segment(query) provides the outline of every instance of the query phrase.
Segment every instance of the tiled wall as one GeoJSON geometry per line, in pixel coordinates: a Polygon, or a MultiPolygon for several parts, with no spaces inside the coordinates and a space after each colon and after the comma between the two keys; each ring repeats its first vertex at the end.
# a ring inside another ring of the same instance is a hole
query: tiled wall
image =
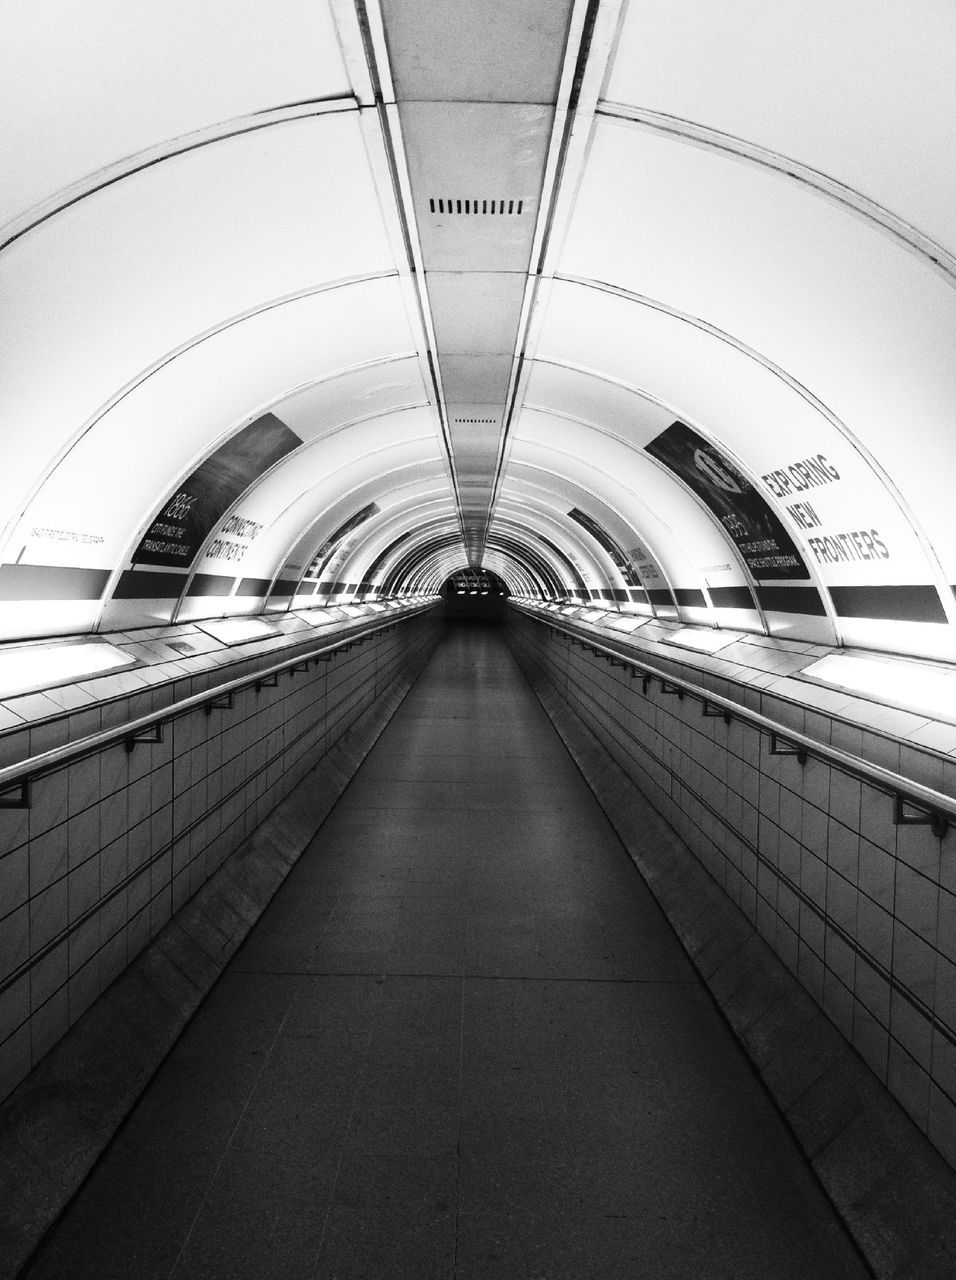
{"type": "MultiPolygon", "coordinates": [[[[296,674],[282,674],[276,686],[236,693],[232,709],[192,712],[166,724],[162,743],[139,743],[130,754],[122,744],[35,781],[30,809],[0,809],[0,1100],[6,1095],[271,810],[293,788],[383,690],[434,640],[438,623],[433,613],[408,622],[296,674]]],[[[32,729],[36,752],[153,710],[210,685],[208,674],[161,686],[99,708],[82,710],[32,729]]]]}
{"type": "MultiPolygon", "coordinates": [[[[740,722],[704,717],[701,702],[664,693],[656,680],[643,695],[641,679],[511,611],[508,634],[520,655],[547,676],[800,981],[948,1160],[956,1166],[956,829],[940,840],[928,826],[894,825],[891,798],[812,757],[802,766],[795,756],[772,755],[769,737],[740,722]]],[[[755,711],[951,794],[955,788],[956,761],[770,695],[741,687],[739,699],[755,711]]],[[[719,691],[733,696],[726,682],[719,691]]],[[[685,678],[696,681],[690,665],[685,678]]]]}

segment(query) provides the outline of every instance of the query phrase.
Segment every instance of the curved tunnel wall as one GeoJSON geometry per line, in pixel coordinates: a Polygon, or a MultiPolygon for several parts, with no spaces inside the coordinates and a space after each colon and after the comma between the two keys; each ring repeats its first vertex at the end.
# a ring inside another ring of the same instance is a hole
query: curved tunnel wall
{"type": "MultiPolygon", "coordinates": [[[[437,596],[449,575],[464,569],[495,572],[516,600],[588,605],[674,633],[674,624],[764,640],[767,664],[790,662],[789,644],[911,656],[950,676],[956,653],[956,432],[956,252],[951,213],[956,197],[956,18],[949,4],[792,0],[758,11],[729,0],[538,0],[424,7],[407,0],[279,0],[266,12],[251,0],[200,0],[158,7],[99,0],[78,16],[47,0],[10,0],[0,58],[3,189],[0,200],[0,656],[31,642],[94,636],[157,645],[208,620],[259,617],[296,628],[312,608],[437,596]]],[[[938,783],[952,748],[936,724],[913,730],[938,783]]],[[[60,1026],[72,973],[60,987],[38,988],[51,1025],[60,1026]]],[[[35,730],[0,722],[2,759],[35,730]]],[[[802,685],[787,694],[801,708],[823,695],[802,685]]]]}
{"type": "MultiPolygon", "coordinates": [[[[429,590],[460,561],[498,560],[550,597],[590,595],[704,624],[951,660],[956,540],[951,506],[954,317],[948,120],[952,118],[952,14],[928,4],[903,25],[898,6],[817,5],[798,22],[790,4],[744,31],[732,4],[569,9],[566,30],[513,13],[506,35],[527,37],[528,101],[548,102],[543,66],[563,71],[549,91],[574,128],[562,135],[559,113],[541,135],[559,166],[519,169],[540,257],[524,284],[517,334],[494,336],[495,302],[517,283],[484,240],[465,240],[423,195],[432,141],[410,105],[427,98],[454,123],[453,90],[434,67],[427,95],[409,71],[438,57],[399,3],[382,3],[364,40],[351,6],[284,0],[266,32],[253,6],[208,0],[142,23],[104,0],[83,27],[20,2],[12,7],[3,82],[10,140],[0,266],[5,321],[0,393],[4,407],[0,636],[8,640],[290,608],[304,596],[340,598],[402,590],[411,565],[390,564],[385,545],[427,519],[449,539],[429,590]],[[511,372],[509,404],[468,404],[461,377],[478,386],[486,352],[511,372]],[[452,269],[489,301],[485,320],[449,312],[452,269]],[[69,128],[47,128],[53,68],[70,100],[69,128]],[[566,82],[580,36],[588,55],[575,99],[566,82]],[[199,49],[210,39],[223,50],[214,76],[200,72],[199,49]],[[345,521],[371,506],[375,511],[328,548],[345,521]],[[373,71],[396,107],[377,111],[373,71]],[[310,578],[319,551],[332,570],[310,578]]],[[[478,128],[459,159],[482,173],[489,143],[478,128]]],[[[489,67],[469,88],[470,101],[501,96],[489,67]]],[[[498,159],[508,169],[510,117],[497,109],[498,159]]],[[[406,553],[424,559],[433,549],[410,540],[406,553]]]]}

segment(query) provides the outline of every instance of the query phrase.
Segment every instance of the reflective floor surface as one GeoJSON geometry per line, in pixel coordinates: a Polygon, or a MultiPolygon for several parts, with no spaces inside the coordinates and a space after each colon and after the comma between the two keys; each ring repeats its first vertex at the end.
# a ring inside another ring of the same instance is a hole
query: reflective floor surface
{"type": "Polygon", "coordinates": [[[208,999],[34,1264],[31,1280],[151,1280],[161,1278],[388,1280],[836,1280],[869,1274],[495,628],[461,625],[450,633],[246,944],[208,999]]]}

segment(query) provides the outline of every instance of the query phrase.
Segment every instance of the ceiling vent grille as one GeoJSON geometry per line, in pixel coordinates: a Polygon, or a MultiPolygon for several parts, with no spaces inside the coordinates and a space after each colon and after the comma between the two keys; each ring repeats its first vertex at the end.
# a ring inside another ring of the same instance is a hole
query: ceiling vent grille
{"type": "Polygon", "coordinates": [[[454,420],[456,424],[495,424],[499,421],[496,417],[455,417],[454,420]]]}
{"type": "Polygon", "coordinates": [[[429,208],[431,213],[462,215],[506,215],[517,216],[523,213],[523,199],[502,200],[498,199],[485,200],[467,199],[429,198],[429,208]]]}

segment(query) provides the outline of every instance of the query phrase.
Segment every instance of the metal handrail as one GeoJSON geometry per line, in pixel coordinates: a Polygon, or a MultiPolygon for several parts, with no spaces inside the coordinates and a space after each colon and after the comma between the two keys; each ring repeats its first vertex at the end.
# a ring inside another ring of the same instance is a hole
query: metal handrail
{"type": "Polygon", "coordinates": [[[8,802],[4,807],[26,807],[29,803],[29,781],[114,745],[124,742],[130,751],[137,742],[160,741],[140,736],[153,729],[192,711],[207,707],[244,689],[272,680],[286,671],[364,641],[372,635],[427,612],[434,604],[427,604],[409,610],[397,617],[392,614],[373,623],[339,631],[335,639],[305,652],[301,652],[249,674],[217,684],[202,693],[194,694],[144,715],[107,729],[101,730],[0,769],[0,806],[4,794],[20,784],[24,794],[13,806],[8,802]]]}
{"type": "Polygon", "coordinates": [[[542,616],[522,605],[514,605],[533,621],[582,643],[593,651],[658,680],[670,691],[680,691],[723,715],[750,725],[769,735],[773,744],[784,748],[775,753],[814,757],[836,766],[842,771],[892,795],[897,801],[896,820],[898,824],[920,823],[919,819],[907,818],[900,808],[901,801],[923,811],[935,834],[942,837],[950,824],[956,824],[956,798],[838,748],[822,742],[725,697],[674,674],[626,651],[603,644],[593,638],[593,634],[548,616],[542,616]]]}

